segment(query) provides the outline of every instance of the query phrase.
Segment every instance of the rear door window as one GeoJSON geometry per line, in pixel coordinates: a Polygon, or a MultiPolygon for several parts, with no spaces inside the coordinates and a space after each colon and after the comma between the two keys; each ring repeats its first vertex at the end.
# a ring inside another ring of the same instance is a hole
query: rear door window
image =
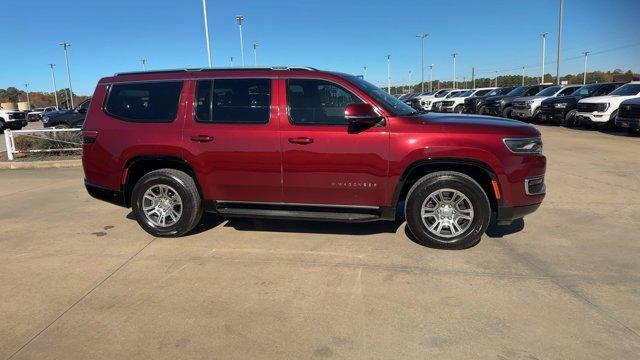
{"type": "MultiPolygon", "coordinates": [[[[182,81],[165,81],[161,82],[142,82],[115,84],[111,86],[105,107],[106,113],[123,121],[145,123],[166,123],[171,122],[177,117],[179,99],[182,86],[182,81]]],[[[87,100],[86,107],[90,104],[87,100]]]]}
{"type": "Polygon", "coordinates": [[[270,116],[271,92],[271,79],[214,79],[212,80],[201,80],[197,82],[196,105],[196,121],[203,123],[229,123],[262,124],[268,123],[270,116]]]}

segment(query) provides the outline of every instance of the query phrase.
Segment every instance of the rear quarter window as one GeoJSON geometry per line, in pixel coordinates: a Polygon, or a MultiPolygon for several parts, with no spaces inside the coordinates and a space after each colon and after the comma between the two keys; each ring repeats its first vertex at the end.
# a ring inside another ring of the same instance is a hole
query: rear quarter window
{"type": "Polygon", "coordinates": [[[179,98],[183,83],[179,81],[144,82],[113,84],[110,87],[104,109],[107,114],[118,119],[129,122],[144,123],[166,123],[171,122],[177,117],[179,98]]]}

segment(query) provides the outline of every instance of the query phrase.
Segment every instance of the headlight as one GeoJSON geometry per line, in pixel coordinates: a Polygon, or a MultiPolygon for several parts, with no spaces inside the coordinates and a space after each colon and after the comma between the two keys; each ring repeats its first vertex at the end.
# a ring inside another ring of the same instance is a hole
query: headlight
{"type": "Polygon", "coordinates": [[[49,121],[49,117],[48,116],[44,116],[42,120],[45,124],[47,122],[49,121]]]}
{"type": "Polygon", "coordinates": [[[598,103],[597,111],[602,112],[606,111],[608,109],[609,105],[609,103],[600,103],[599,105],[598,103]]]}
{"type": "Polygon", "coordinates": [[[521,154],[541,154],[543,149],[541,137],[536,137],[534,138],[507,138],[503,139],[504,143],[509,150],[514,153],[521,154]]]}
{"type": "Polygon", "coordinates": [[[532,100],[528,100],[527,99],[526,104],[529,105],[533,104],[534,101],[532,100]]]}
{"type": "Polygon", "coordinates": [[[558,108],[566,108],[567,104],[568,103],[557,103],[553,105],[555,106],[553,107],[558,108]]]}

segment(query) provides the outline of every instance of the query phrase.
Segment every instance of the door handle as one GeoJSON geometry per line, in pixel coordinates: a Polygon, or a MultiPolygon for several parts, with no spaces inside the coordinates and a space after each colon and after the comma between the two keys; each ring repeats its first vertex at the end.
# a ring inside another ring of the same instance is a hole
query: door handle
{"type": "Polygon", "coordinates": [[[213,137],[206,135],[195,135],[190,137],[191,141],[200,142],[209,142],[213,141],[213,137]]]}
{"type": "Polygon", "coordinates": [[[298,137],[294,138],[289,138],[288,140],[290,143],[297,144],[305,145],[313,143],[315,141],[311,138],[307,137],[298,137]]]}

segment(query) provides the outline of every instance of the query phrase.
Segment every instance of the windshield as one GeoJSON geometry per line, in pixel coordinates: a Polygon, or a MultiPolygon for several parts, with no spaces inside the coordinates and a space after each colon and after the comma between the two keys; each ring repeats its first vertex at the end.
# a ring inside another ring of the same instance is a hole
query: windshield
{"type": "Polygon", "coordinates": [[[494,96],[490,94],[494,92],[498,89],[494,90],[489,89],[485,89],[483,90],[479,90],[475,92],[474,96],[480,97],[481,96],[486,96],[484,95],[492,96],[494,96]]]}
{"type": "Polygon", "coordinates": [[[551,86],[537,93],[536,96],[553,96],[556,92],[560,90],[562,88],[559,86],[551,86]]]}
{"type": "Polygon", "coordinates": [[[507,96],[519,96],[527,92],[529,88],[528,87],[520,86],[521,87],[517,87],[505,95],[507,96]]]}
{"type": "Polygon", "coordinates": [[[417,112],[404,102],[389,94],[385,91],[374,85],[366,81],[355,76],[345,76],[346,79],[361,90],[373,98],[388,111],[397,116],[404,116],[414,114],[417,112]]]}
{"type": "Polygon", "coordinates": [[[467,97],[472,95],[474,91],[475,90],[468,90],[456,95],[456,97],[467,97]]]}
{"type": "Polygon", "coordinates": [[[635,83],[633,84],[626,84],[610,93],[609,95],[618,95],[623,96],[636,95],[640,94],[640,83],[635,83]]]}
{"type": "Polygon", "coordinates": [[[452,91],[450,90],[442,90],[440,91],[435,93],[435,97],[438,98],[444,97],[450,93],[452,91]]]}

